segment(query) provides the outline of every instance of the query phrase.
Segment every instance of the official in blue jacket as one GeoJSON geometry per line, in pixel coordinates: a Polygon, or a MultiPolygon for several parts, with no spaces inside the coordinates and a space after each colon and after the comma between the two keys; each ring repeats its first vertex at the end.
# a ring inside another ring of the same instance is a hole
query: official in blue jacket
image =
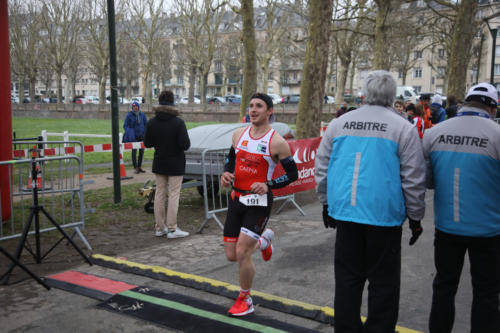
{"type": "Polygon", "coordinates": [[[335,332],[394,332],[398,317],[400,285],[402,224],[408,216],[412,235],[409,244],[413,245],[422,232],[421,222],[425,211],[425,164],[421,141],[416,128],[392,109],[393,100],[396,95],[396,83],[388,71],[376,71],[368,74],[363,85],[363,94],[366,104],[331,121],[320,143],[315,161],[315,175],[318,197],[323,206],[323,220],[326,227],[337,227],[334,258],[335,276],[335,332]],[[368,314],[366,322],[362,324],[360,312],[365,281],[369,281],[368,298],[368,314]]]}
{"type": "MultiPolygon", "coordinates": [[[[138,142],[143,141],[144,137],[145,130],[147,122],[147,119],[144,113],[140,111],[140,104],[134,101],[131,105],[132,109],[127,115],[125,119],[123,127],[125,132],[123,138],[123,142],[138,142]]],[[[137,149],[132,149],[132,160],[135,171],[136,174],[141,173],[147,172],[141,168],[144,152],[144,148],[139,148],[139,155],[137,160],[137,149]]]]}
{"type": "Polygon", "coordinates": [[[427,130],[423,138],[424,152],[427,164],[427,186],[434,189],[435,234],[434,249],[436,273],[433,285],[433,297],[429,325],[430,333],[445,333],[452,332],[455,312],[455,298],[464,262],[465,253],[468,252],[473,291],[471,322],[471,332],[484,333],[500,333],[499,295],[500,288],[500,126],[490,119],[495,115],[497,107],[497,88],[487,83],[481,83],[472,87],[467,94],[463,107],[459,109],[456,116],[427,130]]]}

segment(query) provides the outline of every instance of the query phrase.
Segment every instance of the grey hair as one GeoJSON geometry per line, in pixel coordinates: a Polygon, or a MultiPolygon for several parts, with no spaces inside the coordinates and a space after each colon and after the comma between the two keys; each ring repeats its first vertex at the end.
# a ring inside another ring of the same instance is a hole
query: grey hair
{"type": "Polygon", "coordinates": [[[366,104],[385,106],[387,107],[392,105],[396,95],[396,82],[389,72],[382,70],[378,70],[369,73],[366,78],[363,84],[362,90],[365,100],[366,104]]]}

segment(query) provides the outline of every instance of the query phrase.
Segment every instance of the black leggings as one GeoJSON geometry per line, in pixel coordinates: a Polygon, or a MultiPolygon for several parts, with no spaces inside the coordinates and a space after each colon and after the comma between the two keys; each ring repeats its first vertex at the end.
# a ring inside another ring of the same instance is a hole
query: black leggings
{"type": "Polygon", "coordinates": [[[132,161],[134,168],[139,168],[141,167],[144,153],[144,149],[140,148],[142,149],[139,149],[139,153],[138,160],[136,158],[136,154],[138,149],[132,149],[132,161]]]}

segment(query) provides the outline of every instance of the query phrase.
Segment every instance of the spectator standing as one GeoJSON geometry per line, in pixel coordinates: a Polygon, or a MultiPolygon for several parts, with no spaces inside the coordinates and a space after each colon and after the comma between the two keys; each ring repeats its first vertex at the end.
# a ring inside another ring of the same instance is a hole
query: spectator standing
{"type": "Polygon", "coordinates": [[[341,104],[340,108],[336,111],[336,118],[338,118],[343,115],[343,114],[347,112],[347,102],[343,101],[341,104]]]}
{"type": "Polygon", "coordinates": [[[445,109],[446,113],[447,119],[450,119],[456,116],[456,115],[458,108],[456,97],[452,95],[451,95],[447,97],[447,108],[445,109]]]}
{"type": "Polygon", "coordinates": [[[435,125],[446,120],[446,112],[442,105],[442,99],[441,95],[437,94],[432,97],[432,102],[430,106],[431,116],[431,121],[433,125],[435,125]]]}
{"type": "Polygon", "coordinates": [[[407,114],[405,113],[405,109],[404,102],[401,100],[396,100],[394,103],[394,108],[399,115],[404,118],[407,119],[407,114]]]}
{"type": "Polygon", "coordinates": [[[189,233],[181,230],[177,224],[177,216],[180,193],[186,161],[184,151],[188,150],[190,146],[190,141],[184,121],[178,117],[179,112],[174,106],[174,94],[170,91],[162,91],[159,96],[159,106],[152,108],[156,115],[147,124],[144,143],[146,147],[155,149],[152,170],[155,175],[156,181],[156,188],[154,204],[155,226],[156,230],[155,235],[160,236],[166,235],[169,238],[187,237],[189,233]],[[165,198],[168,185],[168,206],[165,227],[165,198]]]}
{"type": "Polygon", "coordinates": [[[396,94],[396,82],[388,71],[376,71],[368,74],[362,87],[366,104],[358,109],[330,122],[320,144],[315,161],[317,190],[319,199],[323,206],[323,220],[326,227],[337,228],[334,259],[335,275],[335,332],[394,332],[398,316],[400,285],[402,225],[408,216],[412,233],[410,245],[414,244],[422,232],[420,220],[424,217],[425,203],[425,163],[421,143],[417,134],[409,122],[396,114],[392,108],[393,101],[396,94]],[[359,315],[365,281],[369,281],[368,296],[368,314],[366,322],[362,323],[359,315]]]}
{"type": "Polygon", "coordinates": [[[471,315],[471,332],[492,333],[500,332],[499,294],[500,290],[500,206],[497,201],[500,196],[500,127],[490,119],[495,114],[497,106],[497,89],[488,83],[480,83],[469,90],[463,106],[454,118],[438,125],[427,131],[423,141],[424,151],[428,169],[427,174],[429,188],[434,188],[435,233],[434,250],[436,273],[433,285],[433,293],[429,327],[431,333],[452,333],[455,311],[455,298],[463,266],[466,251],[470,262],[470,272],[472,279],[473,295],[471,315]]]}
{"type": "MultiPolygon", "coordinates": [[[[144,140],[144,134],[147,122],[147,119],[144,113],[140,111],[140,104],[134,101],[131,105],[132,110],[127,115],[125,119],[123,127],[124,129],[123,142],[139,142],[144,140]]],[[[142,164],[144,152],[143,148],[139,148],[138,160],[137,157],[137,149],[132,149],[132,161],[135,174],[147,172],[141,168],[142,164]]]]}
{"type": "Polygon", "coordinates": [[[421,94],[419,104],[423,105],[424,113],[423,117],[425,126],[425,129],[432,127],[432,118],[430,108],[430,102],[431,98],[429,94],[421,94]]]}

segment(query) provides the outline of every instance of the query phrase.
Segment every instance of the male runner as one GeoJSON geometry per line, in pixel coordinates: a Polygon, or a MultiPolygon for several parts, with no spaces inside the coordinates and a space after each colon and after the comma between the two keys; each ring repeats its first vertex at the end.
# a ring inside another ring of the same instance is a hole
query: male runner
{"type": "Polygon", "coordinates": [[[258,247],[262,252],[263,259],[267,261],[271,258],[272,250],[271,241],[274,235],[271,229],[264,230],[270,214],[273,198],[271,189],[281,188],[298,179],[298,172],[288,144],[270,125],[269,120],[273,112],[273,101],[267,94],[257,93],[251,99],[248,112],[250,119],[251,126],[236,129],[232,138],[232,145],[224,167],[224,172],[221,177],[221,185],[225,187],[232,185],[231,197],[228,204],[228,211],[224,229],[224,246],[226,257],[231,262],[237,261],[239,266],[239,273],[240,293],[234,305],[229,309],[228,314],[235,316],[242,316],[254,312],[250,291],[255,273],[255,269],[251,256],[258,247]],[[278,162],[282,164],[285,174],[275,179],[271,179],[275,167],[278,162]]]}

